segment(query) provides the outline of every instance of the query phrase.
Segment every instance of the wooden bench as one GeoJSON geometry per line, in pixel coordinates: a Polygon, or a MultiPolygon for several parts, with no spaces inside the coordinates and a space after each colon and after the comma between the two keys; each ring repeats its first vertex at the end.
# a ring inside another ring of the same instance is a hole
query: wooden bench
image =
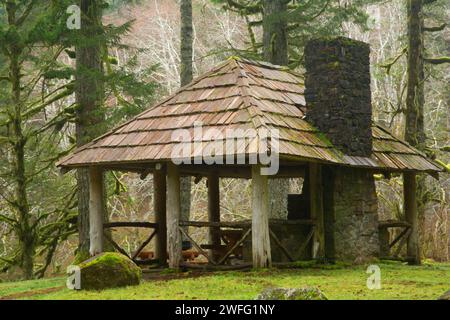
{"type": "MultiPolygon", "coordinates": [[[[182,253],[182,257],[185,262],[188,261],[194,261],[199,256],[199,252],[190,249],[188,250],[183,250],[182,253]]],[[[154,259],[154,252],[152,251],[141,251],[137,256],[137,260],[142,261],[150,260],[154,259]]]]}

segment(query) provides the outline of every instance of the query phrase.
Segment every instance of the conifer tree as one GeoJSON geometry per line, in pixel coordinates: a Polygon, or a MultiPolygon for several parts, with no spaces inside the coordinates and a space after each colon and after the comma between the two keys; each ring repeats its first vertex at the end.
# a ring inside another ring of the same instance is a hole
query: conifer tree
{"type": "Polygon", "coordinates": [[[1,162],[0,175],[0,200],[5,209],[0,212],[0,221],[9,226],[15,249],[10,255],[0,258],[4,269],[16,264],[20,267],[25,279],[30,279],[36,275],[42,276],[50,262],[57,243],[74,231],[71,222],[73,212],[74,192],[56,181],[55,176],[51,173],[55,162],[61,154],[60,143],[61,135],[59,130],[62,123],[73,116],[73,106],[67,106],[55,111],[55,103],[72,94],[74,89],[70,68],[60,63],[58,59],[63,53],[66,32],[65,23],[65,11],[67,7],[62,1],[45,2],[34,0],[23,1],[9,0],[1,0],[0,5],[0,60],[4,63],[0,67],[0,133],[1,162]],[[39,255],[44,257],[43,267],[35,270],[35,260],[39,255]],[[57,196],[44,188],[55,188],[57,196]],[[46,187],[41,185],[44,180],[46,187]]]}

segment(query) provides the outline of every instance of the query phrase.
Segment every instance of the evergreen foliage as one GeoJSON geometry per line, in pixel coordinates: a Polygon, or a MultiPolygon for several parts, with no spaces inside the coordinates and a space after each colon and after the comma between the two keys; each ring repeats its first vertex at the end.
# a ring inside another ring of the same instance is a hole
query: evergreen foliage
{"type": "MultiPolygon", "coordinates": [[[[272,19],[279,19],[286,22],[286,31],[288,40],[289,66],[294,68],[302,64],[303,58],[303,50],[306,43],[310,38],[342,35],[345,30],[345,24],[349,23],[365,30],[369,21],[369,17],[364,9],[369,5],[378,3],[380,0],[359,0],[347,2],[324,0],[298,1],[299,0],[276,0],[285,5],[286,10],[278,16],[273,16],[272,19]]],[[[264,21],[263,16],[265,9],[265,1],[261,0],[211,0],[212,2],[222,6],[225,10],[229,10],[237,13],[243,17],[247,23],[249,36],[249,46],[243,50],[235,48],[236,52],[244,56],[255,59],[261,60],[262,52],[262,40],[258,39],[256,29],[262,26],[264,21]]]]}
{"type": "Polygon", "coordinates": [[[76,72],[73,61],[76,57],[74,49],[80,42],[84,44],[94,41],[102,43],[102,60],[105,67],[105,74],[88,75],[101,78],[105,85],[105,103],[99,110],[105,119],[99,130],[103,131],[143,110],[148,104],[155,92],[156,84],[148,79],[156,66],[151,66],[135,73],[138,50],[122,44],[121,39],[131,28],[130,22],[116,27],[112,25],[102,26],[98,37],[86,38],[77,30],[72,30],[67,27],[68,14],[67,9],[74,2],[65,0],[42,1],[36,0],[0,0],[0,205],[0,221],[6,230],[4,234],[9,236],[8,246],[0,247],[0,270],[5,271],[16,265],[21,269],[24,278],[42,277],[50,264],[58,244],[76,232],[77,203],[76,190],[73,185],[73,175],[61,177],[55,168],[55,162],[74,148],[73,125],[75,121],[78,107],[73,97],[76,85],[75,78],[76,72]],[[132,53],[127,61],[119,63],[117,57],[110,57],[113,48],[115,52],[126,50],[132,53]]]}

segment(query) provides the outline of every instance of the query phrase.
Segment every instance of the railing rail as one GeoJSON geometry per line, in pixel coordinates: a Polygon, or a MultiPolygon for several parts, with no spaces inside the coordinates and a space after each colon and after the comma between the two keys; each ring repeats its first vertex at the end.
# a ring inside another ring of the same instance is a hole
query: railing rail
{"type": "Polygon", "coordinates": [[[104,223],[103,229],[120,228],[137,228],[154,229],[146,239],[131,256],[121,247],[106,233],[104,234],[106,239],[110,242],[115,249],[126,256],[137,264],[141,265],[147,264],[158,261],[154,259],[138,259],[139,255],[143,250],[157,234],[158,230],[158,224],[150,222],[138,222],[122,221],[120,222],[112,222],[104,223]]]}

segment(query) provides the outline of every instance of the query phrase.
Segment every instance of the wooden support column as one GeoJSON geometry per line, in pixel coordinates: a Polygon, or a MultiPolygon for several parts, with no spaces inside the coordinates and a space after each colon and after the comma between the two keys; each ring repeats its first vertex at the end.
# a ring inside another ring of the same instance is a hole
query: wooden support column
{"type": "Polygon", "coordinates": [[[269,226],[269,205],[268,182],[268,176],[263,176],[260,171],[261,167],[260,165],[253,165],[252,168],[252,247],[253,267],[258,268],[262,268],[271,267],[271,252],[269,226]]]}
{"type": "Polygon", "coordinates": [[[89,170],[89,190],[90,194],[89,207],[90,239],[90,255],[93,256],[103,252],[104,244],[103,233],[103,229],[104,209],[105,209],[103,193],[103,173],[101,169],[97,167],[91,167],[89,170]]]}
{"type": "Polygon", "coordinates": [[[380,257],[389,257],[390,255],[390,245],[389,247],[390,241],[390,234],[388,228],[379,228],[379,233],[380,253],[380,257]]]}
{"type": "Polygon", "coordinates": [[[154,205],[155,221],[158,225],[158,228],[156,236],[155,258],[159,260],[160,265],[167,265],[167,236],[166,213],[166,172],[165,168],[161,166],[155,170],[153,174],[154,194],[154,205]]]}
{"type": "MultiPolygon", "coordinates": [[[[208,174],[208,178],[207,182],[208,186],[208,217],[210,222],[220,222],[220,198],[219,181],[219,177],[216,171],[213,171],[208,174]]],[[[209,242],[214,246],[218,246],[221,244],[220,233],[219,234],[220,228],[216,227],[211,227],[209,230],[209,242]]],[[[214,261],[220,260],[220,252],[216,249],[212,249],[211,251],[214,261]]]]}
{"type": "Polygon", "coordinates": [[[404,172],[403,175],[404,199],[404,203],[405,217],[406,221],[411,225],[411,232],[408,238],[407,247],[407,256],[411,264],[421,264],[420,253],[420,249],[418,235],[418,217],[416,197],[416,177],[415,173],[411,172],[404,172]]]}
{"type": "Polygon", "coordinates": [[[167,167],[167,220],[167,239],[168,243],[169,265],[170,268],[179,268],[182,258],[182,241],[181,234],[179,230],[179,222],[181,213],[180,192],[180,174],[179,167],[171,162],[168,162],[167,167]]]}
{"type": "Polygon", "coordinates": [[[321,164],[314,163],[310,163],[309,166],[310,197],[310,205],[311,219],[316,220],[316,225],[314,235],[314,239],[312,247],[312,257],[322,259],[325,257],[325,243],[324,220],[323,197],[322,172],[321,164]]]}
{"type": "Polygon", "coordinates": [[[322,166],[322,177],[323,199],[323,211],[324,229],[324,233],[325,249],[324,247],[325,257],[326,261],[333,262],[335,261],[335,216],[334,209],[335,177],[335,173],[333,169],[327,166],[322,166]]]}

